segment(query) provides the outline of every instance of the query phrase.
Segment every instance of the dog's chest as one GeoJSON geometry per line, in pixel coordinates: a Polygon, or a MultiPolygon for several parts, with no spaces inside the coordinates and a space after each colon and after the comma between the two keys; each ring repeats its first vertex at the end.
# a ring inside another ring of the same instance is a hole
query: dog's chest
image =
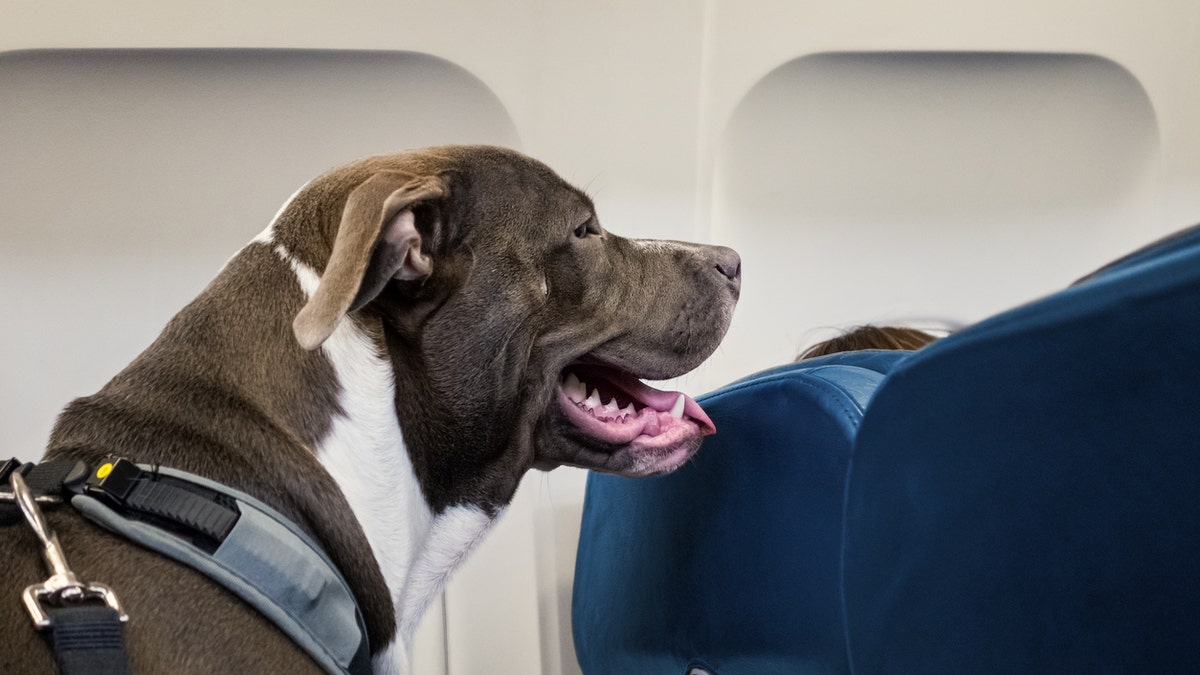
{"type": "MultiPolygon", "coordinates": [[[[341,412],[334,415],[329,431],[316,445],[318,459],[340,487],[364,531],[388,585],[397,614],[399,633],[395,642],[377,656],[376,667],[403,672],[407,656],[407,646],[426,607],[441,590],[448,577],[487,532],[496,518],[473,506],[453,506],[435,515],[424,500],[395,412],[395,383],[392,367],[381,346],[351,320],[344,320],[320,349],[332,365],[340,388],[338,402],[341,412]]],[[[291,267],[305,296],[313,293],[320,280],[314,271],[291,257],[283,247],[274,249],[291,267]]]]}
{"type": "MultiPolygon", "coordinates": [[[[339,485],[366,534],[395,601],[417,547],[428,532],[432,519],[430,510],[423,498],[404,443],[394,406],[394,380],[390,364],[376,343],[349,319],[341,323],[320,350],[333,366],[340,389],[338,402],[342,412],[334,416],[329,432],[317,445],[317,457],[339,485]]],[[[304,293],[310,297],[319,282],[316,272],[291,258],[281,246],[277,251],[291,266],[304,293]]]]}

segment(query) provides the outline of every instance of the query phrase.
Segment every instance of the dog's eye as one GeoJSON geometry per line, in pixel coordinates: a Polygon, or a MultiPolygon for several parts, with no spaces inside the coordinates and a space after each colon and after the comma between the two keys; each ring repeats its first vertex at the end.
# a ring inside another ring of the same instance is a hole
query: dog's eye
{"type": "Polygon", "coordinates": [[[574,236],[577,238],[585,238],[589,236],[601,236],[601,231],[594,218],[590,218],[586,221],[574,229],[574,236]]]}

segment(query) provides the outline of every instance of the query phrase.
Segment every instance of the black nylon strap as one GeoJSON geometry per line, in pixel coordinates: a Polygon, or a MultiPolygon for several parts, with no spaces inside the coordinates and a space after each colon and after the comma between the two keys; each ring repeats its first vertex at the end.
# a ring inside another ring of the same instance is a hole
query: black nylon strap
{"type": "Polygon", "coordinates": [[[105,605],[82,604],[51,608],[47,611],[51,620],[51,633],[50,640],[61,675],[127,675],[131,673],[124,645],[123,626],[116,611],[105,605]]]}
{"type": "MultiPolygon", "coordinates": [[[[83,463],[69,460],[46,462],[39,464],[21,464],[14,459],[3,463],[3,467],[0,471],[0,489],[7,490],[8,482],[8,474],[14,471],[22,475],[31,493],[36,497],[47,495],[64,497],[66,483],[75,484],[86,477],[87,469],[83,463]]],[[[21,521],[22,517],[16,503],[4,502],[0,504],[0,526],[12,525],[21,521]]]]}
{"type": "Polygon", "coordinates": [[[44,494],[61,496],[63,492],[63,483],[71,474],[86,471],[78,461],[59,461],[45,462],[35,465],[22,475],[26,483],[32,493],[36,495],[44,494]]]}
{"type": "Polygon", "coordinates": [[[141,480],[136,483],[125,502],[126,507],[173,520],[220,542],[227,536],[237,522],[239,515],[237,511],[187,490],[173,486],[166,480],[159,481],[141,480]]]}

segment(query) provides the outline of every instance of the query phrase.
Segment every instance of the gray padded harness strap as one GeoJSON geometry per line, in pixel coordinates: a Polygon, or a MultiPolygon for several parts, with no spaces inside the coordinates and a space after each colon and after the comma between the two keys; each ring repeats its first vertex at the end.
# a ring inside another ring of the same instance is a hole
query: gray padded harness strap
{"type": "Polygon", "coordinates": [[[224,586],[270,619],[330,673],[370,673],[371,665],[365,625],[349,587],[327,556],[311,539],[277,511],[249,495],[198,476],[166,468],[139,467],[146,470],[188,481],[234,498],[241,514],[218,548],[210,555],[195,545],[152,525],[129,519],[101,501],[82,493],[71,498],[71,504],[89,519],[141,545],[190,566],[224,586]]]}

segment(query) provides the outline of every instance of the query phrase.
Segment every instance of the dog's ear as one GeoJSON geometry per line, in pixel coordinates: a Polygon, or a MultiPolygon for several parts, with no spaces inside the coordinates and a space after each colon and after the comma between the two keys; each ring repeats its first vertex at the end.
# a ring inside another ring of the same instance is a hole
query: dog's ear
{"type": "Polygon", "coordinates": [[[448,191],[443,177],[417,177],[399,172],[382,172],[374,175],[352,191],[347,200],[329,261],[315,292],[295,318],[292,328],[298,341],[305,350],[315,350],[330,336],[347,312],[360,307],[378,295],[390,279],[416,280],[430,276],[434,262],[421,251],[422,239],[417,229],[413,209],[422,203],[443,197],[448,191]]]}

